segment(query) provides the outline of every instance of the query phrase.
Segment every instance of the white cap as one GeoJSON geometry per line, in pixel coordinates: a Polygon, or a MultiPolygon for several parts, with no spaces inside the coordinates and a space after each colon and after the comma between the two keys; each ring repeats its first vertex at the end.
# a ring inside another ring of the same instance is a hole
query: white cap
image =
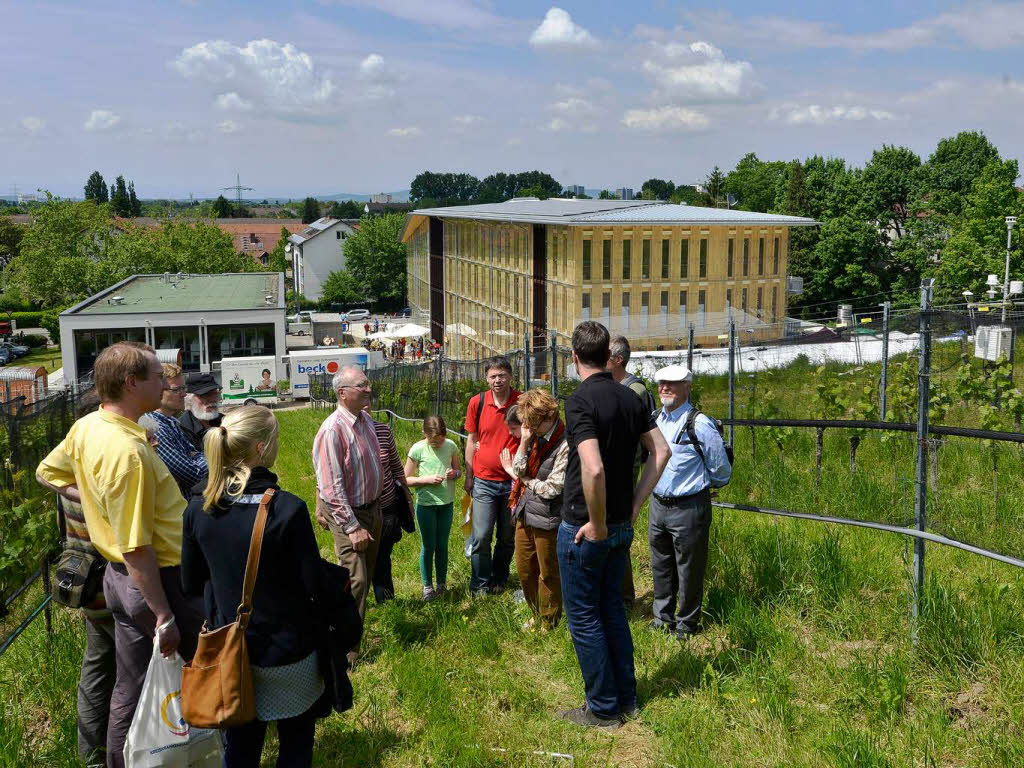
{"type": "Polygon", "coordinates": [[[692,373],[685,365],[677,364],[661,368],[655,374],[654,378],[656,382],[690,382],[692,379],[692,373]]]}

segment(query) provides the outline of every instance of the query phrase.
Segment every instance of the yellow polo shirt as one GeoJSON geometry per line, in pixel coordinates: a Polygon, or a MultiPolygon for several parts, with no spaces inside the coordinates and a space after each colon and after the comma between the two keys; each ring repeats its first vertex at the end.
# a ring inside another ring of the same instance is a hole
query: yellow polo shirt
{"type": "Polygon", "coordinates": [[[37,474],[57,487],[76,484],[81,494],[83,511],[92,543],[107,560],[122,563],[124,553],[148,545],[154,547],[159,567],[180,565],[183,514],[186,504],[175,480],[148,442],[145,429],[136,423],[101,408],[76,421],[63,441],[38,465],[37,474]]]}

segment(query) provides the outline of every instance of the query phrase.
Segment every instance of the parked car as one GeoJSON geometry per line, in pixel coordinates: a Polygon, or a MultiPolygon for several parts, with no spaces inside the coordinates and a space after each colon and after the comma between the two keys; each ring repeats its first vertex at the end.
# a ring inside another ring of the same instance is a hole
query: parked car
{"type": "Polygon", "coordinates": [[[22,357],[28,354],[30,350],[28,346],[16,344],[8,341],[0,342],[0,347],[6,348],[11,353],[13,357],[18,358],[22,357]]]}
{"type": "Polygon", "coordinates": [[[311,322],[312,311],[301,311],[296,314],[288,315],[285,320],[290,323],[307,323],[311,322]]]}
{"type": "Polygon", "coordinates": [[[346,312],[343,318],[351,322],[365,320],[371,317],[371,313],[368,309],[364,309],[354,309],[346,312]]]}
{"type": "Polygon", "coordinates": [[[6,365],[12,361],[13,357],[11,352],[8,348],[0,346],[0,365],[6,365]]]}
{"type": "Polygon", "coordinates": [[[398,316],[403,318],[407,318],[411,317],[411,307],[407,307],[398,312],[398,316]]]}

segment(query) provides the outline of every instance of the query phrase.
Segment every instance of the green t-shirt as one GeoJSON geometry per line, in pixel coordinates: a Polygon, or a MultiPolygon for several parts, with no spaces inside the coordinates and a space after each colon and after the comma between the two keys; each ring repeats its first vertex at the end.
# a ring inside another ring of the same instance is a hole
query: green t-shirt
{"type": "MultiPolygon", "coordinates": [[[[414,444],[409,452],[409,456],[417,465],[416,476],[421,477],[435,475],[444,475],[446,471],[452,467],[452,456],[459,450],[452,440],[446,439],[440,448],[434,450],[425,439],[414,444]]],[[[455,481],[450,479],[438,485],[425,485],[416,487],[418,504],[426,506],[450,504],[454,499],[455,481]]]]}

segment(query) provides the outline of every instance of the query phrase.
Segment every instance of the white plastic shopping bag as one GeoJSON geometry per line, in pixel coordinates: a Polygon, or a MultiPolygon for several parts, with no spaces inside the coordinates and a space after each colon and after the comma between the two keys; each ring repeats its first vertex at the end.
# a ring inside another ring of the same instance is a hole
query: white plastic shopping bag
{"type": "Polygon", "coordinates": [[[160,653],[158,639],[154,639],[153,651],[140,697],[124,747],[125,768],[219,768],[222,764],[222,750],[220,733],[216,730],[191,728],[182,717],[180,698],[183,660],[177,652],[165,659],[160,653]]]}

